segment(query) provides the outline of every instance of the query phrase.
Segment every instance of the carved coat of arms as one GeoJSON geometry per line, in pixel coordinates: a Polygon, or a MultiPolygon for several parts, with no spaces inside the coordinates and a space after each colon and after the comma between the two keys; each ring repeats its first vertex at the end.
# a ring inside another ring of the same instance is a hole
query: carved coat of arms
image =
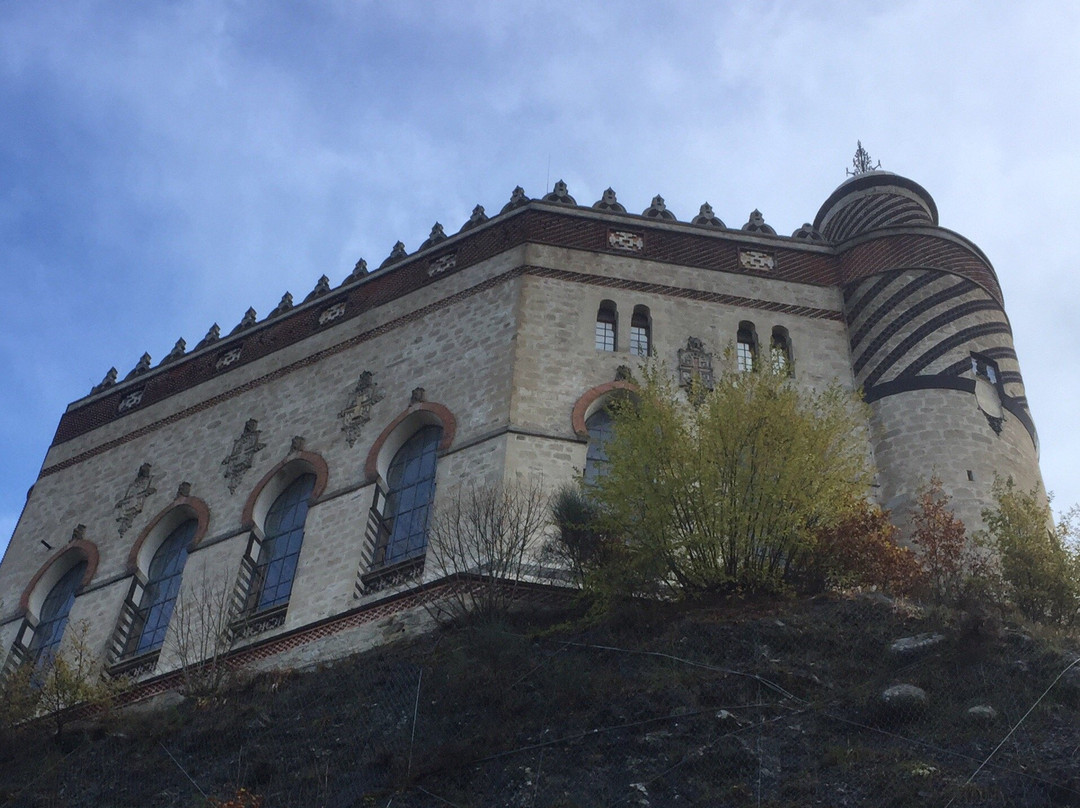
{"type": "Polygon", "coordinates": [[[259,442],[259,432],[257,419],[249,419],[246,423],[243,432],[239,438],[235,440],[230,454],[223,460],[221,465],[225,467],[224,475],[228,483],[230,493],[234,493],[246,473],[252,465],[255,454],[265,448],[265,444],[259,442]]]}
{"type": "Polygon", "coordinates": [[[706,352],[702,340],[695,337],[688,337],[686,349],[678,349],[678,373],[680,386],[688,389],[694,380],[709,390],[713,389],[714,383],[711,352],[706,352]]]}
{"type": "Polygon", "coordinates": [[[384,394],[373,381],[373,375],[371,371],[362,372],[346,406],[338,415],[349,447],[353,446],[358,438],[364,425],[370,421],[372,408],[377,403],[382,400],[384,394]]]}

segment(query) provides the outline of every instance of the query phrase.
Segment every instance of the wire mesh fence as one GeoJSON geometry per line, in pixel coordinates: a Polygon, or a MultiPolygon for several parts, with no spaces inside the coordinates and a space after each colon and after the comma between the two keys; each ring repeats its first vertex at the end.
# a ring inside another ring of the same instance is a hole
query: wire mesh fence
{"type": "Polygon", "coordinates": [[[0,798],[15,806],[222,806],[237,808],[300,806],[556,806],[564,808],[603,806],[1044,806],[1080,804],[1080,666],[1069,634],[1042,634],[997,620],[863,597],[709,609],[653,605],[593,621],[577,620],[558,626],[488,625],[435,633],[313,670],[244,675],[211,699],[169,699],[155,709],[128,711],[68,727],[59,739],[31,727],[5,746],[0,763],[0,798]]]}

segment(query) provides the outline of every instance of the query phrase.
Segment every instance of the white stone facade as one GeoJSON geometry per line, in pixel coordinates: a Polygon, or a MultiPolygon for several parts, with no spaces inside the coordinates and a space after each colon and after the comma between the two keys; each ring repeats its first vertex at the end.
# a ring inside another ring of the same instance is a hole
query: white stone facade
{"type": "Polygon", "coordinates": [[[648,310],[651,352],[673,370],[689,338],[699,339],[718,370],[729,362],[739,328],[751,323],[764,353],[775,328],[788,335],[797,385],[862,387],[872,405],[868,451],[878,464],[879,499],[902,515],[920,486],[937,472],[967,525],[977,526],[995,475],[1012,476],[1024,487],[1040,485],[1036,441],[994,272],[977,247],[938,226],[933,200],[917,184],[884,172],[869,172],[844,183],[823,207],[815,224],[782,238],[761,221],[737,231],[707,217],[698,225],[571,205],[559,198],[517,201],[492,220],[475,219],[461,232],[263,321],[75,401],[65,414],[0,569],[0,645],[25,655],[46,594],[68,567],[87,559],[88,571],[70,610],[70,621],[86,621],[90,645],[119,670],[132,661],[150,678],[176,666],[171,633],[160,656],[125,653],[125,608],[168,528],[184,518],[199,518],[199,531],[183,572],[181,600],[209,583],[244,601],[244,556],[256,552],[272,500],[302,471],[316,474],[288,605],[240,635],[234,646],[260,664],[341,655],[355,636],[361,645],[422,618],[403,618],[435,574],[410,566],[400,578],[374,579],[370,512],[396,449],[425,423],[443,427],[436,469],[435,506],[459,485],[535,478],[551,489],[582,474],[587,443],[573,417],[582,400],[642,360],[628,351],[634,307],[648,310]],[[616,308],[615,351],[596,350],[594,334],[603,301],[616,308]],[[993,364],[993,383],[981,378],[972,357],[993,364]]]}

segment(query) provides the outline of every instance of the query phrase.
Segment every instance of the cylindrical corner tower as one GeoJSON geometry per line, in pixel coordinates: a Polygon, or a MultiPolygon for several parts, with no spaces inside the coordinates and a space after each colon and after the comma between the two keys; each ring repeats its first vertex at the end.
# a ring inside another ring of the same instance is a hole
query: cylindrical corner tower
{"type": "Polygon", "coordinates": [[[981,511],[993,503],[991,489],[995,476],[1011,477],[1025,490],[1042,485],[1038,462],[1038,440],[1028,407],[1001,290],[991,264],[979,248],[961,236],[939,226],[935,202],[918,183],[888,172],[867,170],[842,183],[819,210],[813,225],[838,248],[854,376],[871,408],[872,443],[879,472],[879,500],[905,522],[919,488],[937,473],[956,513],[971,530],[982,525],[981,511]]]}

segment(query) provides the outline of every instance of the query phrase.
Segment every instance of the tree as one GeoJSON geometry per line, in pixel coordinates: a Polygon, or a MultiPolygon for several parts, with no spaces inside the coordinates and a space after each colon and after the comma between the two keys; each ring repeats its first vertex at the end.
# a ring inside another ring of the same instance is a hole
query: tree
{"type": "Polygon", "coordinates": [[[937,601],[942,602],[960,597],[967,578],[981,570],[984,565],[976,550],[969,545],[964,523],[953,514],[949,507],[950,497],[944,492],[941,479],[935,474],[919,492],[916,509],[912,516],[914,529],[912,540],[921,550],[921,557],[931,594],[937,601]]]}
{"type": "Polygon", "coordinates": [[[212,580],[204,567],[201,578],[190,588],[181,588],[171,619],[166,646],[180,667],[184,694],[202,698],[218,695],[229,682],[233,673],[227,659],[233,640],[233,595],[230,578],[226,573],[218,581],[212,580]]]}
{"type": "Polygon", "coordinates": [[[820,391],[799,390],[787,374],[774,372],[765,362],[753,371],[720,373],[711,391],[696,384],[685,394],[659,366],[646,366],[637,395],[611,403],[615,431],[606,445],[609,466],[587,493],[597,502],[603,532],[619,539],[626,552],[617,555],[615,574],[630,588],[645,592],[666,589],[686,594],[735,588],[776,589],[795,579],[810,562],[819,531],[840,521],[852,503],[866,497],[871,476],[865,445],[863,404],[836,383],[820,391]]]}
{"type": "Polygon", "coordinates": [[[536,565],[544,534],[549,524],[548,498],[540,481],[481,486],[471,485],[460,488],[434,512],[429,529],[428,557],[439,575],[456,578],[447,595],[436,605],[452,619],[471,616],[486,620],[505,615],[517,596],[518,586],[536,565]]]}
{"type": "Polygon", "coordinates": [[[982,512],[986,528],[983,536],[999,558],[1003,578],[1009,599],[1027,617],[1034,620],[1069,624],[1076,621],[1080,607],[1080,556],[1073,540],[1076,509],[1071,510],[1055,527],[1050,509],[1049,499],[1035,488],[1026,492],[1018,489],[1011,478],[1004,480],[996,478],[992,488],[997,505],[982,512]]]}
{"type": "Polygon", "coordinates": [[[856,501],[838,522],[820,531],[817,538],[813,565],[810,572],[810,581],[819,585],[837,588],[868,586],[899,594],[909,594],[919,588],[924,579],[923,568],[915,554],[909,549],[898,544],[895,539],[898,530],[890,521],[888,512],[864,500],[856,501]]]}

